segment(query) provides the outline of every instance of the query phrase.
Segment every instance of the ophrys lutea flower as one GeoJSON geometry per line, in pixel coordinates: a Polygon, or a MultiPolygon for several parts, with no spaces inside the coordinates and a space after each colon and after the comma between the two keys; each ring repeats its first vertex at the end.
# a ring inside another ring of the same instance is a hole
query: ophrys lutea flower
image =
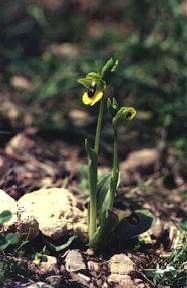
{"type": "Polygon", "coordinates": [[[92,106],[102,98],[104,94],[104,92],[100,89],[99,88],[98,84],[93,80],[88,87],[87,91],[83,94],[82,100],[85,105],[88,105],[92,106]]]}

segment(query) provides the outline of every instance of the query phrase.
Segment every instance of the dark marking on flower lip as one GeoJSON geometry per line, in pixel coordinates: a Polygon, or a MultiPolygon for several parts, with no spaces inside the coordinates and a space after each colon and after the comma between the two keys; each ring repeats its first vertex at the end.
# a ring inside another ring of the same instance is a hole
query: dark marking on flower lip
{"type": "Polygon", "coordinates": [[[96,91],[96,84],[92,85],[91,83],[88,89],[88,93],[87,91],[89,97],[91,97],[89,98],[93,97],[96,91]]]}

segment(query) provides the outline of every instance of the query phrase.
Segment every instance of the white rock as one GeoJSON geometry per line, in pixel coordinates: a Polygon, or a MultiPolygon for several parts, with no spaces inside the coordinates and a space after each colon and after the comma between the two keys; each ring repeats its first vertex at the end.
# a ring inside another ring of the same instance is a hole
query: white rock
{"type": "Polygon", "coordinates": [[[4,233],[11,232],[18,234],[18,236],[29,240],[33,239],[37,237],[39,233],[39,225],[35,218],[27,213],[23,208],[19,206],[18,202],[16,201],[5,192],[2,190],[0,190],[0,202],[1,204],[0,209],[0,213],[4,211],[5,210],[10,210],[12,213],[12,218],[7,222],[3,224],[4,233]]]}
{"type": "Polygon", "coordinates": [[[11,197],[4,191],[0,189],[0,202],[1,204],[0,209],[1,211],[6,210],[10,210],[8,209],[13,207],[12,206],[16,205],[16,201],[11,197]]]}
{"type": "Polygon", "coordinates": [[[121,274],[127,274],[132,271],[134,271],[136,267],[135,264],[127,255],[123,254],[114,254],[116,255],[112,256],[109,262],[109,267],[111,274],[116,274],[114,273],[121,274]]]}
{"type": "Polygon", "coordinates": [[[57,261],[56,257],[52,256],[47,256],[47,260],[46,262],[42,261],[42,262],[38,264],[34,261],[34,264],[35,262],[38,266],[38,267],[42,272],[47,273],[52,272],[56,272],[57,270],[57,266],[56,268],[57,262],[57,261]]]}
{"type": "Polygon", "coordinates": [[[112,287],[117,288],[137,288],[139,287],[135,284],[134,283],[129,275],[112,274],[108,277],[108,283],[112,285],[112,287]]]}
{"type": "Polygon", "coordinates": [[[72,250],[70,250],[67,255],[65,259],[65,266],[67,270],[67,271],[76,272],[74,271],[86,270],[86,266],[83,259],[82,254],[76,249],[72,250]]]}
{"type": "Polygon", "coordinates": [[[39,223],[39,228],[43,234],[50,237],[54,239],[58,239],[68,234],[76,234],[83,240],[87,240],[87,234],[86,211],[82,211],[78,208],[78,204],[76,199],[71,192],[65,189],[61,188],[50,188],[46,189],[42,189],[26,194],[20,198],[18,202],[19,206],[23,206],[39,223]]]}

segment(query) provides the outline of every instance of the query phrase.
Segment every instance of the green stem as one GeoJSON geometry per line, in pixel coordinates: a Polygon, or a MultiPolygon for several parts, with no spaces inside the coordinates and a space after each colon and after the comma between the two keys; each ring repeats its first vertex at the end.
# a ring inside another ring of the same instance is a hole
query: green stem
{"type": "MultiPolygon", "coordinates": [[[[93,239],[94,235],[97,230],[97,201],[96,197],[97,179],[97,168],[96,166],[95,177],[96,185],[91,185],[92,179],[91,180],[91,175],[89,175],[90,191],[90,202],[89,221],[89,239],[90,241],[93,239]]],[[[104,96],[101,100],[100,105],[98,119],[96,131],[95,142],[94,150],[95,150],[97,156],[97,160],[98,162],[98,157],[100,140],[101,130],[103,117],[104,109],[104,102],[105,104],[104,96]]]]}
{"type": "Polygon", "coordinates": [[[117,129],[114,124],[113,126],[114,132],[114,138],[113,155],[113,160],[112,177],[112,181],[110,189],[110,194],[109,209],[112,209],[115,195],[118,182],[119,176],[119,167],[118,150],[118,140],[117,129]]]}
{"type": "Polygon", "coordinates": [[[97,125],[96,132],[95,140],[95,144],[94,148],[97,155],[98,155],[99,151],[99,145],[100,141],[101,129],[103,116],[104,108],[105,100],[103,96],[100,103],[99,113],[97,125]]]}

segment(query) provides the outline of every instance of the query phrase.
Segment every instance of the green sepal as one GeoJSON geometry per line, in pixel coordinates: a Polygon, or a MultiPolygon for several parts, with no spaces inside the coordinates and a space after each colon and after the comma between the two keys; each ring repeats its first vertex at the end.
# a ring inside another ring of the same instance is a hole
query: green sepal
{"type": "Polygon", "coordinates": [[[114,65],[114,61],[113,58],[110,58],[104,66],[103,66],[101,74],[102,78],[104,78],[106,74],[106,73],[111,72],[112,69],[114,65]]]}
{"type": "Polygon", "coordinates": [[[0,224],[3,224],[7,222],[12,218],[12,214],[11,211],[7,210],[5,210],[1,212],[0,215],[0,224]]]}
{"type": "Polygon", "coordinates": [[[152,213],[147,210],[143,209],[139,209],[141,210],[137,210],[129,215],[128,214],[123,217],[122,216],[121,214],[119,218],[118,218],[120,221],[118,227],[117,227],[115,232],[118,237],[121,241],[125,241],[130,239],[136,237],[146,231],[151,227],[155,220],[155,218],[152,213]]]}
{"type": "Polygon", "coordinates": [[[111,68],[111,72],[115,72],[118,66],[119,62],[119,60],[116,60],[114,64],[112,70],[111,68]]]}
{"type": "Polygon", "coordinates": [[[91,72],[89,73],[88,73],[86,77],[89,78],[94,79],[92,80],[97,80],[97,81],[102,78],[101,77],[98,73],[94,72],[91,72]]]}
{"type": "Polygon", "coordinates": [[[112,59],[111,57],[104,66],[101,73],[101,77],[105,79],[105,80],[109,80],[108,78],[112,72],[113,73],[115,71],[118,65],[118,60],[114,61],[113,57],[112,59]]]}
{"type": "Polygon", "coordinates": [[[91,82],[89,79],[83,78],[81,78],[77,80],[77,82],[84,86],[86,88],[88,88],[91,82]]]}
{"type": "Polygon", "coordinates": [[[77,80],[77,82],[84,86],[84,87],[88,89],[92,81],[92,79],[90,78],[81,78],[77,80]]]}

